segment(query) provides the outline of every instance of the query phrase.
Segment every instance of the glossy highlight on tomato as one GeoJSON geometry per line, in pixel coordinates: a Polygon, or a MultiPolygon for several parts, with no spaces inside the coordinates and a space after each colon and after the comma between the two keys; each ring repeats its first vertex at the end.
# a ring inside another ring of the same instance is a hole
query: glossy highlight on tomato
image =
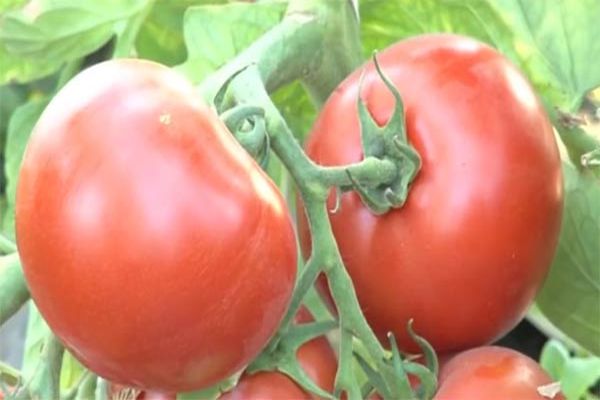
{"type": "MultiPolygon", "coordinates": [[[[306,392],[290,378],[281,372],[266,372],[262,371],[251,375],[244,375],[233,389],[219,397],[220,400],[247,400],[310,399],[319,398],[306,392]]],[[[329,393],[333,393],[335,377],[337,370],[337,362],[335,354],[326,337],[318,337],[302,345],[297,352],[298,361],[308,376],[321,388],[329,393]]],[[[295,323],[306,323],[314,321],[307,309],[303,307],[299,311],[295,319],[295,323]]]]}
{"type": "MultiPolygon", "coordinates": [[[[416,332],[430,341],[439,352],[456,351],[492,342],[512,328],[523,316],[546,276],[556,248],[562,213],[563,191],[560,161],[551,125],[539,100],[524,77],[507,59],[495,50],[473,39],[450,34],[432,34],[407,39],[391,46],[377,55],[381,68],[398,89],[404,101],[408,139],[422,157],[422,167],[413,184],[405,205],[382,216],[372,214],[354,191],[342,195],[339,212],[330,214],[332,226],[343,260],[352,279],[362,308],[368,321],[383,342],[387,344],[386,333],[392,331],[405,351],[419,350],[407,334],[407,321],[413,317],[416,332]]],[[[307,154],[319,164],[329,166],[358,162],[363,158],[356,104],[361,68],[340,84],[325,104],[306,143],[307,154]]],[[[361,95],[376,122],[384,126],[392,112],[395,101],[370,62],[367,66],[361,95]]],[[[309,229],[302,212],[298,227],[305,255],[310,251],[309,229]]],[[[334,209],[333,192],[329,199],[329,208],[334,209]]]]}
{"type": "Polygon", "coordinates": [[[524,355],[511,349],[493,346],[485,346],[460,353],[441,366],[439,381],[439,388],[433,400],[451,400],[455,399],[466,400],[503,400],[507,399],[530,400],[563,400],[564,396],[559,392],[552,397],[542,395],[538,389],[554,382],[551,378],[535,361],[524,355]]]}
{"type": "Polygon", "coordinates": [[[186,80],[168,68],[152,62],[131,59],[107,61],[87,69],[70,81],[54,98],[38,121],[28,144],[20,173],[16,206],[16,229],[19,252],[33,300],[56,335],[85,366],[113,383],[170,393],[202,389],[243,368],[264,347],[282,319],[293,289],[296,271],[296,249],[294,232],[286,204],[274,184],[242,148],[186,80]]]}

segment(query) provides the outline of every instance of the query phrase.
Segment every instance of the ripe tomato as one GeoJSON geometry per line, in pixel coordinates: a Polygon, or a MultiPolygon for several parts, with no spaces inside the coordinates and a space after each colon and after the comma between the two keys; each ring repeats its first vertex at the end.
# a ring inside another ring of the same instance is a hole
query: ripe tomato
{"type": "MultiPolygon", "coordinates": [[[[556,248],[562,213],[563,191],[559,156],[549,120],[529,84],[514,66],[495,50],[469,38],[444,33],[411,38],[396,44],[378,54],[380,65],[399,90],[404,102],[408,139],[422,156],[422,168],[413,184],[405,206],[381,216],[372,215],[354,191],[342,195],[340,211],[330,216],[333,230],[344,262],[353,280],[360,303],[370,324],[384,343],[386,333],[392,330],[404,350],[418,350],[407,335],[406,322],[413,317],[416,332],[428,339],[439,352],[459,350],[491,342],[511,329],[522,317],[545,278],[556,248]]],[[[362,68],[348,77],[328,99],[306,144],[307,154],[321,165],[343,165],[363,159],[356,105],[362,68]]],[[[384,125],[392,114],[394,99],[375,71],[373,64],[368,63],[361,95],[378,124],[384,125]]],[[[310,251],[309,230],[305,219],[301,217],[299,224],[305,255],[310,251]]],[[[334,199],[332,193],[329,206],[333,209],[334,199]]]]}
{"type": "Polygon", "coordinates": [[[79,74],[59,92],[38,121],[25,153],[19,180],[16,209],[17,241],[25,275],[34,300],[48,324],[69,349],[88,368],[112,382],[165,392],[189,391],[204,388],[237,371],[257,355],[275,331],[288,304],[294,283],[296,270],[295,236],[288,211],[279,191],[202,101],[188,82],[164,66],[140,60],[118,60],[101,63],[79,74]]]}
{"type": "MultiPolygon", "coordinates": [[[[233,389],[221,396],[219,400],[265,400],[288,399],[311,399],[316,397],[306,392],[287,376],[278,372],[259,372],[252,375],[244,375],[233,389]]],[[[318,386],[329,392],[333,392],[337,365],[336,356],[325,337],[320,337],[303,344],[298,350],[297,356],[302,367],[318,386]]],[[[306,309],[302,308],[296,317],[296,322],[301,323],[312,322],[312,317],[306,309]]]]}
{"type": "MultiPolygon", "coordinates": [[[[493,346],[487,346],[469,350],[458,354],[441,366],[438,391],[434,397],[435,400],[448,400],[452,399],[471,400],[517,399],[522,400],[549,400],[538,392],[538,387],[552,383],[552,379],[535,361],[522,354],[510,349],[493,346]]],[[[563,394],[559,393],[552,399],[557,400],[564,399],[563,394]]]]}

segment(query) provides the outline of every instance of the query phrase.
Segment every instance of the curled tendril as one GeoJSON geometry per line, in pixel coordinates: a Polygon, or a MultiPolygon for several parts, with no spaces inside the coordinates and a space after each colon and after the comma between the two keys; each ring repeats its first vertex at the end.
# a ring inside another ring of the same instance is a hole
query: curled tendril
{"type": "Polygon", "coordinates": [[[263,108],[251,105],[240,104],[222,113],[220,117],[229,130],[252,157],[265,169],[268,164],[270,153],[270,138],[266,129],[265,116],[265,112],[263,108]]]}

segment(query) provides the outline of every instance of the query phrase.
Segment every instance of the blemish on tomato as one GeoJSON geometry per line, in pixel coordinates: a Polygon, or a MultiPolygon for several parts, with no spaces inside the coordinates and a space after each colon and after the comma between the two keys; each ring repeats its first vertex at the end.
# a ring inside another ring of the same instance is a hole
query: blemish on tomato
{"type": "Polygon", "coordinates": [[[172,120],[171,114],[168,113],[164,113],[159,116],[159,122],[162,124],[166,125],[170,125],[170,124],[172,120]]]}

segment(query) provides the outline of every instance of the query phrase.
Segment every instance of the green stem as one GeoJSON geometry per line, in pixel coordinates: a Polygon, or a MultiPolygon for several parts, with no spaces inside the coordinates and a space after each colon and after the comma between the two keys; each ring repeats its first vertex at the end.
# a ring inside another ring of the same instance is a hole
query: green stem
{"type": "Polygon", "coordinates": [[[17,252],[9,255],[0,257],[0,325],[17,312],[29,298],[29,294],[17,252]]]}
{"type": "Polygon", "coordinates": [[[200,89],[205,99],[212,101],[219,90],[232,75],[250,65],[255,65],[262,81],[269,93],[297,79],[302,80],[317,105],[322,104],[338,84],[363,61],[359,38],[358,21],[349,1],[295,0],[291,0],[282,22],[270,30],[223,67],[213,74],[201,84],[200,89]]]}
{"type": "Polygon", "coordinates": [[[17,250],[16,244],[4,235],[0,234],[0,252],[6,254],[16,252],[17,250]]]}
{"type": "MultiPolygon", "coordinates": [[[[311,259],[303,271],[293,295],[291,304],[282,324],[280,334],[285,334],[302,300],[319,272],[323,271],[327,276],[340,316],[341,328],[353,333],[364,343],[377,367],[389,386],[390,392],[394,398],[400,398],[403,394],[394,383],[394,374],[385,361],[386,356],[383,348],[367,323],[361,310],[350,278],[344,266],[335,241],[327,212],[326,201],[331,185],[342,185],[348,183],[346,174],[342,174],[340,169],[328,169],[317,166],[306,156],[282,117],[271,101],[255,69],[249,68],[231,83],[230,90],[238,103],[259,105],[265,109],[267,131],[271,139],[271,147],[293,178],[303,199],[311,231],[312,251],[311,259]]],[[[387,181],[376,182],[376,177],[391,178],[396,174],[369,172],[365,170],[381,167],[381,163],[369,161],[351,166],[359,176],[368,177],[371,184],[383,184],[387,181]]]]}
{"type": "Polygon", "coordinates": [[[350,172],[354,180],[360,182],[366,186],[375,186],[391,182],[396,179],[398,172],[398,167],[394,162],[388,159],[383,160],[373,157],[368,157],[357,163],[345,166],[337,167],[318,167],[318,173],[320,180],[329,186],[352,187],[352,182],[347,173],[350,172]]]}
{"type": "MultiPolygon", "coordinates": [[[[94,375],[89,371],[86,370],[81,376],[76,384],[66,393],[61,397],[61,400],[71,400],[75,399],[77,394],[88,384],[90,380],[95,383],[94,375]]],[[[88,398],[94,397],[93,396],[89,396],[88,398]]],[[[92,394],[93,395],[93,391],[92,394]]]]}
{"type": "Polygon", "coordinates": [[[595,150],[600,149],[600,139],[588,133],[575,122],[569,123],[569,114],[564,113],[551,106],[546,106],[546,109],[553,123],[557,130],[562,141],[565,145],[567,149],[569,157],[572,162],[578,169],[585,168],[582,164],[582,156],[595,150]]]}
{"type": "Polygon", "coordinates": [[[38,365],[31,379],[15,396],[16,400],[35,399],[60,399],[60,376],[64,351],[64,347],[52,333],[49,333],[44,342],[44,344],[38,365]]]}
{"type": "Polygon", "coordinates": [[[353,371],[354,366],[353,359],[353,337],[351,332],[343,328],[341,331],[340,343],[339,368],[336,378],[335,388],[336,386],[335,398],[341,398],[341,394],[344,393],[349,400],[361,400],[361,390],[353,371]]]}
{"type": "Polygon", "coordinates": [[[97,377],[96,381],[95,394],[95,399],[98,400],[104,400],[108,398],[108,382],[104,379],[100,377],[97,377]]]}

